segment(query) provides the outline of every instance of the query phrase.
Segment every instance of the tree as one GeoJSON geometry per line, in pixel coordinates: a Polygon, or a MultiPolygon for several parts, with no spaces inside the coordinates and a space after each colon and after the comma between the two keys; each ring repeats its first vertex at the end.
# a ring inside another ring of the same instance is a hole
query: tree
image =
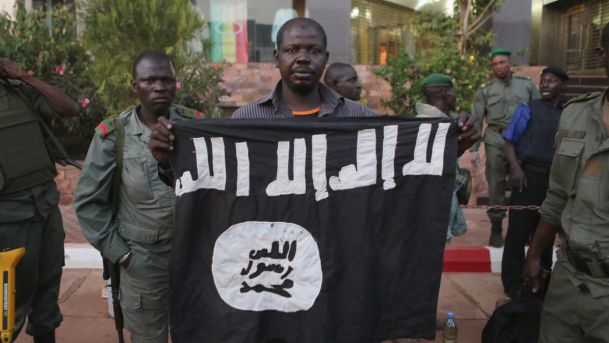
{"type": "Polygon", "coordinates": [[[160,50],[166,52],[173,60],[178,81],[178,102],[197,109],[209,117],[217,117],[220,113],[217,104],[220,96],[227,94],[221,86],[222,65],[208,65],[210,43],[201,36],[205,24],[197,11],[188,0],[85,0],[80,11],[85,28],[83,39],[85,47],[91,52],[95,59],[92,71],[100,97],[107,107],[109,114],[116,114],[133,104],[134,100],[129,91],[132,62],[139,53],[146,50],[160,50]],[[200,49],[192,48],[199,45],[200,49]]]}
{"type": "Polygon", "coordinates": [[[458,34],[457,47],[461,55],[465,55],[466,53],[469,39],[492,18],[494,13],[497,11],[500,4],[500,0],[458,0],[457,4],[459,16],[459,29],[458,34]]]}
{"type": "Polygon", "coordinates": [[[477,87],[489,78],[489,61],[486,55],[493,42],[492,33],[480,29],[498,7],[498,0],[459,0],[456,7],[458,13],[454,16],[448,16],[443,13],[424,8],[413,16],[411,23],[417,40],[417,52],[412,55],[402,51],[396,56],[390,56],[386,65],[375,69],[374,73],[382,77],[392,85],[392,98],[383,101],[383,105],[395,113],[402,115],[414,115],[414,104],[422,100],[421,81],[427,75],[433,73],[443,73],[455,77],[458,109],[470,110],[472,98],[477,87]]]}

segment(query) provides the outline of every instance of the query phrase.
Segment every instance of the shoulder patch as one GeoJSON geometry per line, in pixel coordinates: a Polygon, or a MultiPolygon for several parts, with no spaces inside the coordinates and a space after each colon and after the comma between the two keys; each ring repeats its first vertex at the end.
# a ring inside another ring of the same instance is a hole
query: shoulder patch
{"type": "Polygon", "coordinates": [[[203,119],[205,118],[204,114],[200,111],[182,106],[178,105],[174,105],[176,109],[180,115],[186,118],[195,119],[203,119]]]}
{"type": "Polygon", "coordinates": [[[596,91],[598,92],[591,92],[574,98],[570,100],[565,103],[565,107],[573,103],[575,103],[587,101],[595,98],[602,95],[603,93],[604,92],[600,92],[596,91]]]}
{"type": "Polygon", "coordinates": [[[95,134],[101,138],[105,138],[106,137],[111,133],[116,130],[117,126],[117,121],[120,120],[118,117],[110,117],[112,118],[108,118],[104,119],[101,123],[99,123],[95,129],[95,134]]]}

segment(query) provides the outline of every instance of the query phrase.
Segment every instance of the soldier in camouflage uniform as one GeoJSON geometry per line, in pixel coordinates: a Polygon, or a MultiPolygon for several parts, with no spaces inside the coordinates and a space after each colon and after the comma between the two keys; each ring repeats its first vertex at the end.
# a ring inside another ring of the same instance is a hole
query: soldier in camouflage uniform
{"type": "MultiPolygon", "coordinates": [[[[535,292],[541,289],[539,279],[542,252],[553,244],[555,233],[559,234],[562,242],[542,308],[539,343],[582,342],[609,342],[609,97],[606,91],[588,94],[568,102],[562,114],[556,139],[554,158],[550,173],[550,183],[546,198],[540,209],[541,219],[530,245],[522,277],[535,292]]],[[[609,23],[602,30],[601,41],[602,47],[597,50],[609,78],[609,23]]]]}
{"type": "MultiPolygon", "coordinates": [[[[481,86],[477,91],[474,97],[473,112],[480,120],[480,124],[486,119],[487,127],[483,135],[486,154],[486,174],[488,186],[489,205],[505,205],[505,198],[506,178],[509,173],[509,165],[504,152],[504,142],[501,135],[508,126],[517,107],[540,97],[538,89],[529,78],[513,75],[511,69],[512,65],[510,60],[511,52],[505,49],[494,49],[491,53],[491,62],[494,78],[488,83],[481,86]]],[[[492,209],[486,212],[492,224],[489,245],[500,248],[503,244],[502,231],[502,221],[505,215],[505,210],[492,209]]],[[[477,166],[480,162],[478,153],[479,142],[470,149],[472,157],[472,163],[477,166]]]]}
{"type": "Polygon", "coordinates": [[[58,298],[64,258],[64,235],[62,219],[58,206],[59,194],[53,179],[56,174],[55,164],[48,152],[40,125],[40,120],[78,115],[80,106],[58,89],[21,70],[16,64],[6,58],[0,58],[0,250],[10,250],[25,246],[25,254],[16,268],[16,295],[14,340],[18,335],[28,317],[26,332],[33,336],[36,343],[55,343],[55,330],[61,323],[62,317],[58,304],[58,298]]]}
{"type": "Polygon", "coordinates": [[[161,115],[176,120],[200,115],[200,113],[172,104],[176,87],[176,80],[170,59],[163,52],[149,51],[141,54],[136,58],[133,68],[132,91],[137,94],[141,104],[124,112],[117,117],[105,120],[97,128],[88,152],[75,195],[75,208],[83,232],[88,241],[113,263],[120,263],[120,299],[126,326],[130,330],[133,343],[166,343],[168,339],[169,305],[169,262],[174,223],[174,208],[175,196],[172,188],[161,181],[158,176],[158,167],[147,146],[151,128],[161,115]],[[119,139],[123,140],[122,155],[122,170],[117,172],[117,147],[119,139]],[[121,176],[117,200],[113,198],[113,181],[117,174],[121,176]],[[124,137],[119,136],[118,125],[124,125],[124,137]],[[118,201],[117,211],[113,214],[113,202],[118,201]]]}

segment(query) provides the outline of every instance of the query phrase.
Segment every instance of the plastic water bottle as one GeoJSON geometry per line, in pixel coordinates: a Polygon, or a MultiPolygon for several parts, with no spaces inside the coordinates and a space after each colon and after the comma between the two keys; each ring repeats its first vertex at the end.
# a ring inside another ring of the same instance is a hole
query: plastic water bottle
{"type": "Polygon", "coordinates": [[[442,343],[457,343],[457,341],[458,331],[456,323],[454,319],[454,314],[453,312],[448,312],[447,319],[447,320],[443,327],[442,332],[442,343]]]}

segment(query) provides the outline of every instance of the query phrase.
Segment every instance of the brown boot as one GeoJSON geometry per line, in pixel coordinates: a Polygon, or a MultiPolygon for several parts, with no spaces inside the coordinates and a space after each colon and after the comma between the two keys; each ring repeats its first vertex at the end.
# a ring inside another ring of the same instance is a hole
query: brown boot
{"type": "Polygon", "coordinates": [[[497,248],[499,248],[503,246],[502,230],[502,220],[492,220],[491,234],[489,240],[489,246],[497,248]]]}
{"type": "Polygon", "coordinates": [[[38,335],[34,336],[34,343],[54,343],[56,342],[55,337],[55,331],[53,331],[40,335],[38,335]]]}

